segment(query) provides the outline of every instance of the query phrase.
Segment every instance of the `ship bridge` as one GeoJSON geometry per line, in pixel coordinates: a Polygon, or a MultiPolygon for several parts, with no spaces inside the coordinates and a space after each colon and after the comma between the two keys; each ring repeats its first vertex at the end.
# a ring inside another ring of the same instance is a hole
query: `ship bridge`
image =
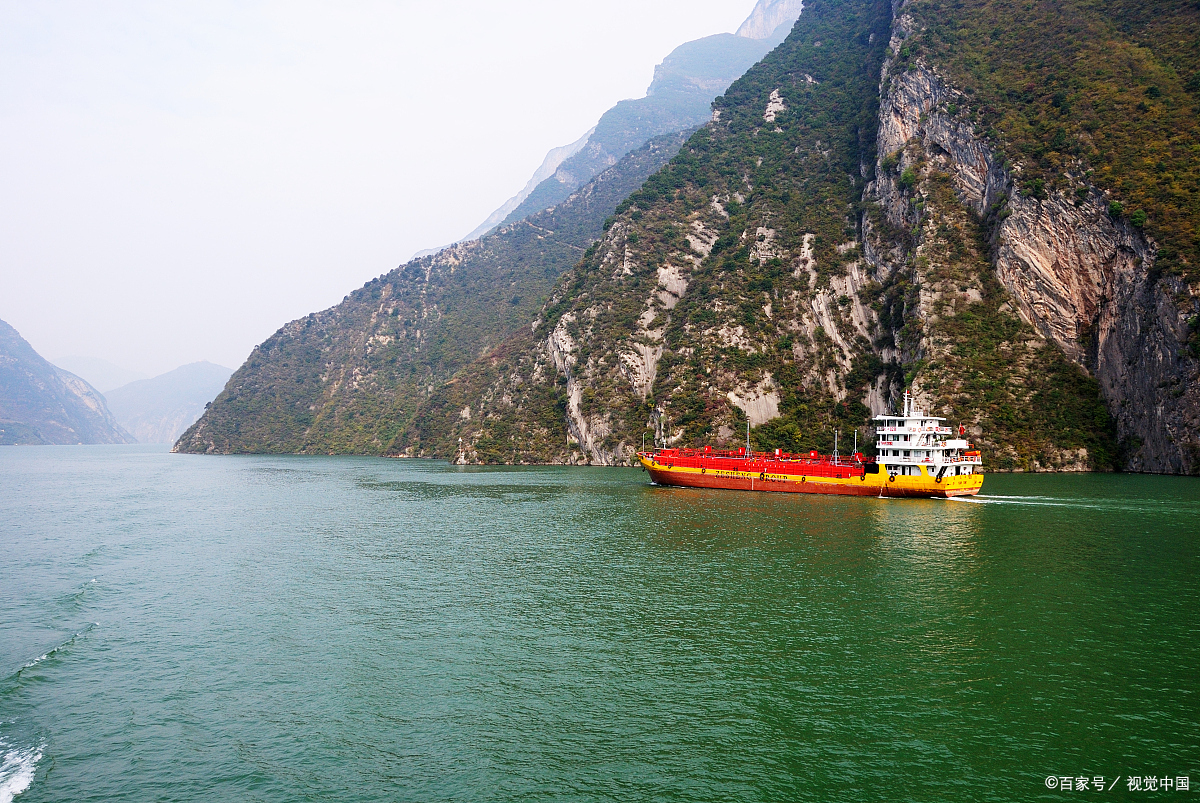
{"type": "Polygon", "coordinates": [[[941,477],[976,473],[982,470],[980,453],[964,438],[961,428],[957,438],[954,429],[945,425],[945,418],[931,415],[914,407],[910,392],[905,391],[903,413],[899,415],[884,414],[874,417],[877,442],[876,463],[891,476],[916,476],[927,475],[941,477]]]}

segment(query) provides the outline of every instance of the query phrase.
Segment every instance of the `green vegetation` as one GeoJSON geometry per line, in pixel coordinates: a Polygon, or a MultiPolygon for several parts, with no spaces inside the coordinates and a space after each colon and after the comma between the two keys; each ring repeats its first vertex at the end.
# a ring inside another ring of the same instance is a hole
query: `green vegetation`
{"type": "Polygon", "coordinates": [[[1158,267],[1185,275],[1190,282],[1200,278],[1200,6],[1191,0],[1034,0],[1018,3],[1007,0],[916,0],[908,5],[920,31],[904,48],[933,62],[972,98],[970,111],[977,130],[996,141],[1012,162],[1022,164],[1025,185],[1038,183],[1069,193],[1085,177],[1111,193],[1110,213],[1117,217],[1135,209],[1128,221],[1154,237],[1159,246],[1158,267]]]}
{"type": "MultiPolygon", "coordinates": [[[[916,276],[897,279],[882,290],[885,320],[903,316],[903,305],[915,303],[913,277],[925,292],[938,295],[925,331],[925,356],[913,373],[922,389],[936,398],[936,407],[954,423],[978,426],[987,464],[1000,469],[1032,469],[1035,463],[1044,467],[1075,461],[1069,453],[1086,448],[1089,468],[1110,471],[1118,465],[1115,426],[1102,400],[1098,384],[1017,316],[987,257],[987,225],[959,202],[949,176],[931,171],[920,187],[929,224],[915,254],[916,276]]],[[[916,334],[909,331],[907,349],[916,347],[916,334]]]]}
{"type": "MultiPolygon", "coordinates": [[[[357,451],[453,457],[488,463],[573,462],[624,455],[658,432],[683,445],[740,443],[751,396],[781,414],[752,432],[755,447],[829,451],[837,431],[866,443],[869,407],[910,384],[943,415],[973,428],[991,467],[1021,469],[1079,464],[1107,470],[1121,464],[1114,428],[1095,381],[1022,320],[992,269],[991,236],[1011,211],[1001,197],[981,220],[960,203],[951,180],[915,141],[879,160],[883,194],[867,194],[875,148],[881,70],[892,31],[892,6],[884,0],[811,0],[789,38],[715,101],[717,120],[692,136],[668,164],[578,202],[581,207],[534,216],[453,265],[420,260],[364,288],[338,309],[294,323],[262,347],[205,420],[221,422],[230,443],[266,451],[357,451]],[[867,252],[882,260],[874,281],[863,270],[867,252]]],[[[900,69],[924,59],[966,93],[946,110],[1004,151],[1027,199],[1065,196],[1081,206],[1101,186],[1110,215],[1156,239],[1161,267],[1195,279],[1198,259],[1196,6],[1167,0],[1148,13],[1128,0],[912,0],[918,31],[897,53],[900,69]]],[[[1189,350],[1200,357],[1200,315],[1189,321],[1189,350]]],[[[196,431],[195,449],[217,440],[196,431]]]]}

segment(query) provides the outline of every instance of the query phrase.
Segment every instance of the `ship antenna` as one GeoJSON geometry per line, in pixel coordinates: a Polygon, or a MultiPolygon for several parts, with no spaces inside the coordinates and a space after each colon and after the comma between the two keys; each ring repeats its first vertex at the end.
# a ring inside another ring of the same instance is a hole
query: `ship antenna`
{"type": "Polygon", "coordinates": [[[747,419],[746,434],[746,454],[747,460],[751,459],[750,432],[750,423],[747,419]]]}
{"type": "Polygon", "coordinates": [[[839,431],[835,428],[835,447],[833,455],[835,465],[837,464],[839,459],[838,442],[839,431]]]}

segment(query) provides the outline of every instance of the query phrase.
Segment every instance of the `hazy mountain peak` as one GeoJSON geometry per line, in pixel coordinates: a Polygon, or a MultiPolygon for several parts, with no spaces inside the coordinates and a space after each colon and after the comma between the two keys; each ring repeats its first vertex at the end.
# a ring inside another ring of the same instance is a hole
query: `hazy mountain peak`
{"type": "MultiPolygon", "coordinates": [[[[644,98],[621,101],[603,115],[595,128],[574,144],[552,150],[525,188],[499,208],[463,241],[473,240],[493,229],[557,205],[592,178],[653,137],[701,125],[711,117],[710,102],[755,63],[782,42],[801,13],[802,0],[761,0],[735,35],[724,32],[690,41],[674,49],[655,69],[653,79],[644,98]]],[[[418,252],[413,258],[434,254],[441,249],[418,252]]]]}
{"type": "Polygon", "coordinates": [[[795,22],[800,16],[803,5],[802,0],[759,0],[756,6],[736,32],[738,36],[753,39],[769,39],[780,25],[795,22]]]}
{"type": "MultiPolygon", "coordinates": [[[[535,172],[522,190],[507,201],[500,207],[483,223],[463,239],[467,241],[476,239],[496,227],[528,197],[540,183],[554,174],[563,162],[583,149],[596,129],[593,127],[574,143],[551,149],[546,156],[542,164],[535,172]]],[[[413,257],[417,258],[434,253],[442,249],[436,249],[432,251],[420,252],[413,257]]]]}

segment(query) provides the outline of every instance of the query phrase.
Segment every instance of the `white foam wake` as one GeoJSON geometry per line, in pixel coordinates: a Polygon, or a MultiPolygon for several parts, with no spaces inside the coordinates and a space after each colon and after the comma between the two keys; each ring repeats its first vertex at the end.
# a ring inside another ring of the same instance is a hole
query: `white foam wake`
{"type": "MultiPolygon", "coordinates": [[[[97,626],[97,623],[89,623],[85,628],[74,634],[67,640],[43,654],[29,661],[20,668],[17,673],[18,675],[25,670],[32,668],[43,662],[60,651],[71,645],[82,636],[88,633],[97,626]]],[[[5,803],[4,799],[0,798],[0,803],[5,803]]]]}
{"type": "Polygon", "coordinates": [[[4,756],[0,761],[0,803],[12,803],[13,799],[27,790],[33,781],[37,763],[41,760],[43,753],[42,746],[26,749],[13,748],[0,739],[0,752],[4,756]]]}

